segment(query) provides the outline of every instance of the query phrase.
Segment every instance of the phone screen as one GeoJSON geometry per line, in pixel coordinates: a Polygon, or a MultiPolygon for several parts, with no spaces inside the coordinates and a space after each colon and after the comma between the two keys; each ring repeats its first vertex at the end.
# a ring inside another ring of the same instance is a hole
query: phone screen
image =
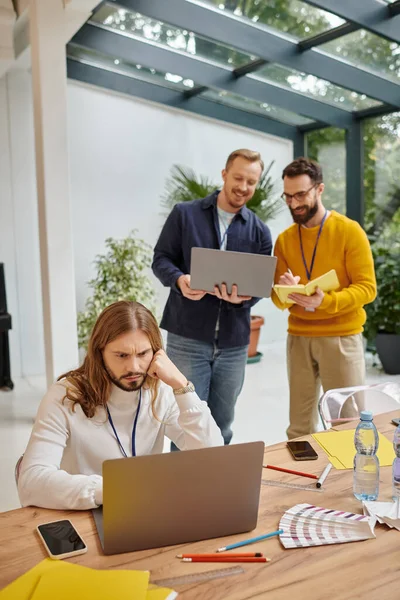
{"type": "Polygon", "coordinates": [[[38,526],[40,533],[49,549],[50,553],[56,556],[79,550],[86,548],[85,544],[78,534],[69,520],[62,520],[45,524],[38,526]]]}
{"type": "Polygon", "coordinates": [[[296,460],[313,460],[318,458],[317,454],[308,441],[288,441],[287,445],[293,456],[296,460]]]}

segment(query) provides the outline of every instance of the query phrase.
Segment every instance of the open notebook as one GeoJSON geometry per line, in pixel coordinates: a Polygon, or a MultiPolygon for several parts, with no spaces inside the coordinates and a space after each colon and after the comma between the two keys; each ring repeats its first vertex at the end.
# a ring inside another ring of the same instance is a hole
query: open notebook
{"type": "Polygon", "coordinates": [[[308,296],[314,294],[318,286],[323,292],[333,291],[341,287],[335,270],[333,269],[319,277],[312,280],[306,284],[288,285],[280,285],[278,284],[274,285],[274,290],[278,296],[279,300],[286,303],[294,303],[288,299],[288,295],[294,293],[302,294],[308,296]]]}

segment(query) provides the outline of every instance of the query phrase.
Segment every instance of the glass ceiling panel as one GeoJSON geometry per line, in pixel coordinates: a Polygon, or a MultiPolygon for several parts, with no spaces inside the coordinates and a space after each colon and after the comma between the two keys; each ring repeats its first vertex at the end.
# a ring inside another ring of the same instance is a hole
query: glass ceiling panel
{"type": "Polygon", "coordinates": [[[144,40],[158,43],[176,50],[200,57],[221,64],[235,68],[257,59],[257,57],[239,51],[231,47],[211,41],[190,31],[152,19],[141,14],[113,5],[105,4],[91,17],[90,22],[102,25],[111,30],[144,40]]]}
{"type": "Polygon", "coordinates": [[[314,98],[350,111],[356,110],[360,110],[380,105],[381,103],[364,95],[358,94],[333,84],[323,79],[275,64],[270,63],[255,72],[254,74],[248,76],[256,79],[273,83],[300,93],[306,96],[314,98]]]}
{"type": "Polygon", "coordinates": [[[363,29],[361,29],[335,40],[329,42],[320,46],[320,49],[340,57],[357,66],[376,73],[381,76],[391,79],[398,83],[400,76],[400,45],[382,38],[363,29]]]}
{"type": "Polygon", "coordinates": [[[139,64],[129,63],[116,58],[81,47],[70,43],[67,47],[67,57],[95,66],[137,79],[177,90],[185,91],[194,87],[194,82],[190,79],[185,79],[178,75],[170,73],[164,73],[151,68],[145,67],[139,64]]]}
{"type": "Polygon", "coordinates": [[[312,123],[313,121],[284,109],[270,105],[266,103],[261,103],[251,99],[228,92],[208,89],[199,95],[206,99],[210,100],[239,109],[266,117],[270,117],[292,125],[302,125],[312,123]]]}
{"type": "Polygon", "coordinates": [[[197,4],[212,5],[219,9],[233,14],[259,26],[266,25],[288,34],[298,39],[304,39],[318,34],[345,23],[343,19],[326,11],[313,7],[299,0],[202,0],[198,0],[197,4]]]}

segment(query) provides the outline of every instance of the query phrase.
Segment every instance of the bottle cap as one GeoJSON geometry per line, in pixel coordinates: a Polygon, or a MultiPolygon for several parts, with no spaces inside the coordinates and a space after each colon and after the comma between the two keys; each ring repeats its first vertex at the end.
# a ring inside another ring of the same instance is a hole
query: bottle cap
{"type": "Polygon", "coordinates": [[[372,421],[373,419],[373,413],[370,411],[365,410],[360,412],[360,419],[363,421],[372,421]]]}

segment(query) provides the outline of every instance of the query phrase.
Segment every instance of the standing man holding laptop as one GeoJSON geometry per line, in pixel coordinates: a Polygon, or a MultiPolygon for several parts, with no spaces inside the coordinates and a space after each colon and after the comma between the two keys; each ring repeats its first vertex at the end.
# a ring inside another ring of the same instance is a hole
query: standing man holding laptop
{"type": "Polygon", "coordinates": [[[155,248],[152,269],[163,285],[171,288],[160,326],[168,331],[167,352],[169,357],[195,386],[199,397],[207,402],[214,418],[222,433],[225,444],[229,444],[232,437],[231,427],[234,417],[234,407],[243,385],[250,331],[250,309],[260,299],[238,295],[237,286],[233,286],[230,295],[224,282],[211,293],[190,288],[190,265],[191,249],[195,247],[271,255],[272,241],[269,228],[245,205],[253,196],[265,166],[259,153],[242,148],[231,153],[222,172],[223,188],[202,199],[176,205],[167,219],[155,248]]]}

